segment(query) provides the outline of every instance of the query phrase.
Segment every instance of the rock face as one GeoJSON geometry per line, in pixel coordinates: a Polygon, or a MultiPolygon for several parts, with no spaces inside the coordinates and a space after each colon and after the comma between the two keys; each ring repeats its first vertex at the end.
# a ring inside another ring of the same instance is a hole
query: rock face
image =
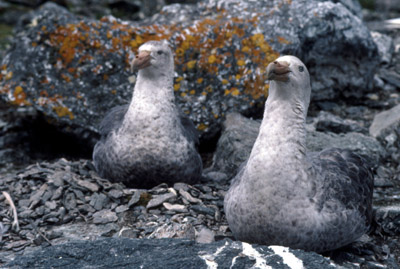
{"type": "Polygon", "coordinates": [[[328,100],[341,95],[359,97],[370,88],[373,75],[379,60],[376,46],[369,32],[358,17],[354,15],[341,4],[327,1],[219,1],[207,0],[194,5],[173,5],[165,7],[162,12],[151,19],[139,23],[125,22],[106,16],[101,21],[76,16],[50,2],[23,19],[11,48],[3,59],[0,80],[0,95],[7,102],[21,106],[32,106],[44,113],[53,124],[67,126],[66,130],[72,132],[79,126],[96,134],[98,123],[108,109],[116,105],[130,102],[135,76],[129,72],[130,62],[139,45],[150,39],[168,39],[175,53],[176,75],[174,86],[179,104],[184,112],[190,115],[199,130],[212,136],[220,130],[220,124],[227,112],[232,111],[248,114],[260,112],[268,89],[263,72],[265,67],[280,54],[296,54],[308,65],[313,81],[313,98],[317,100],[328,100]]]}
{"type": "Polygon", "coordinates": [[[259,268],[269,266],[273,268],[305,268],[309,269],[330,268],[335,268],[335,264],[328,259],[314,253],[309,253],[299,250],[292,250],[288,248],[277,246],[260,246],[226,240],[216,242],[209,244],[200,244],[189,240],[175,239],[117,239],[110,238],[101,240],[74,242],[63,245],[54,246],[17,258],[6,266],[10,268],[90,268],[96,267],[109,268],[216,268],[259,268]]]}
{"type": "Polygon", "coordinates": [[[385,132],[389,132],[392,130],[396,129],[396,127],[400,127],[400,105],[397,105],[389,110],[378,113],[374,118],[369,130],[371,136],[376,137],[381,136],[385,134],[385,132]]]}
{"type": "MultiPolygon", "coordinates": [[[[260,122],[249,119],[244,117],[236,113],[234,114],[228,114],[227,119],[224,123],[224,130],[218,142],[216,152],[213,158],[213,169],[224,172],[231,177],[236,174],[238,168],[249,156],[254,143],[257,137],[260,122]]],[[[351,132],[338,134],[318,132],[313,130],[312,126],[308,126],[307,145],[308,150],[317,152],[329,147],[346,148],[367,156],[373,165],[376,165],[386,154],[384,149],[376,139],[356,132],[351,132]]]]}

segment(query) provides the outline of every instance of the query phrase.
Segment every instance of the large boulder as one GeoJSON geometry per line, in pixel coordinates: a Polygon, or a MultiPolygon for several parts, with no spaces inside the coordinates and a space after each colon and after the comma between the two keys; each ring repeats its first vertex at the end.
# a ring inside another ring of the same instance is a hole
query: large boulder
{"type": "Polygon", "coordinates": [[[315,253],[296,250],[278,246],[260,246],[228,240],[219,241],[209,244],[200,244],[193,241],[180,239],[124,239],[108,238],[94,241],[81,241],[48,247],[30,254],[18,257],[6,266],[9,268],[92,268],[98,267],[109,268],[221,268],[266,268],[270,266],[274,268],[306,268],[310,269],[325,268],[335,268],[335,263],[315,253]]]}
{"type": "Polygon", "coordinates": [[[235,111],[249,115],[261,112],[268,88],[264,74],[265,66],[281,54],[294,54],[300,57],[309,67],[313,83],[313,98],[317,100],[329,100],[341,95],[361,97],[370,88],[372,79],[379,60],[376,46],[369,32],[360,19],[339,3],[327,1],[230,1],[219,1],[207,0],[194,5],[182,5],[176,4],[165,7],[162,12],[143,22],[129,22],[107,17],[97,20],[77,16],[50,2],[23,19],[10,49],[1,64],[0,87],[1,98],[10,103],[21,106],[33,106],[46,115],[50,123],[65,126],[64,130],[72,132],[81,127],[96,133],[99,121],[112,106],[130,102],[135,77],[129,70],[131,60],[138,47],[149,39],[168,39],[175,53],[176,73],[174,87],[179,105],[194,121],[199,130],[212,136],[220,130],[220,124],[227,112],[235,111]]]}

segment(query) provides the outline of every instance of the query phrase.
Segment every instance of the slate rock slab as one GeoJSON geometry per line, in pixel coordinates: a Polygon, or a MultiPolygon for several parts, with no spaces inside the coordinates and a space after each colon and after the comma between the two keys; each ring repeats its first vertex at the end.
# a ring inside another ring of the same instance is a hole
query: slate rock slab
{"type": "Polygon", "coordinates": [[[226,240],[216,242],[208,244],[200,244],[190,240],[172,239],[122,239],[109,238],[93,241],[78,241],[44,248],[33,253],[18,257],[7,265],[7,268],[94,268],[98,267],[107,268],[221,268],[258,268],[270,266],[274,268],[305,268],[309,269],[330,268],[335,268],[335,264],[328,259],[314,253],[277,246],[260,246],[226,240]]]}
{"type": "Polygon", "coordinates": [[[398,105],[388,110],[384,111],[383,111],[375,115],[374,119],[369,129],[370,134],[374,137],[384,136],[386,133],[386,135],[397,128],[398,127],[400,127],[400,105],[398,105]]]}
{"type": "MultiPolygon", "coordinates": [[[[64,131],[75,133],[79,128],[90,131],[86,136],[96,133],[98,124],[110,107],[130,102],[135,75],[129,72],[130,63],[138,47],[148,39],[168,39],[175,53],[176,71],[174,86],[179,104],[184,112],[192,118],[199,130],[212,136],[217,133],[227,112],[234,111],[246,114],[260,113],[268,88],[263,71],[269,63],[281,54],[294,54],[300,57],[309,67],[313,82],[313,98],[319,100],[333,99],[340,95],[360,97],[371,88],[372,79],[379,60],[376,46],[369,32],[360,19],[339,3],[295,0],[291,1],[217,1],[210,0],[200,2],[196,5],[169,5],[151,19],[140,22],[130,22],[108,17],[97,20],[77,16],[52,3],[48,3],[38,10],[25,17],[17,31],[13,44],[1,63],[0,86],[1,97],[8,102],[20,106],[33,106],[46,115],[52,124],[63,127],[64,131]]],[[[77,135],[82,137],[82,129],[77,135]]]]}
{"type": "MultiPolygon", "coordinates": [[[[260,121],[249,119],[237,113],[227,114],[227,118],[224,124],[224,130],[218,142],[216,151],[213,157],[213,164],[212,169],[224,172],[231,177],[236,174],[237,170],[242,163],[247,160],[258,134],[260,121]]],[[[315,131],[312,126],[308,126],[308,133],[306,142],[308,150],[317,152],[329,147],[347,148],[355,151],[368,157],[373,165],[377,165],[382,158],[386,156],[385,150],[376,139],[356,132],[350,132],[338,134],[328,132],[326,133],[315,131]]]]}

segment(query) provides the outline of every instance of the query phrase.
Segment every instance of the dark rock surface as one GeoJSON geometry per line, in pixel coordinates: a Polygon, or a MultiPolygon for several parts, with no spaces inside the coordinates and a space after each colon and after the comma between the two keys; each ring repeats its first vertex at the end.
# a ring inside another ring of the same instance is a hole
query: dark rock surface
{"type": "Polygon", "coordinates": [[[161,239],[157,240],[145,239],[114,239],[110,238],[93,241],[73,242],[63,245],[48,247],[42,250],[16,259],[8,265],[8,268],[92,268],[100,267],[105,268],[212,268],[265,268],[269,265],[273,268],[304,268],[310,269],[329,268],[335,268],[335,264],[328,259],[314,253],[309,253],[299,250],[291,250],[287,248],[276,246],[271,247],[263,246],[252,246],[248,244],[229,240],[220,241],[209,244],[200,244],[193,241],[180,239],[161,239]]]}
{"type": "Polygon", "coordinates": [[[1,96],[7,102],[22,106],[33,106],[44,114],[54,125],[63,125],[73,133],[78,126],[96,134],[98,123],[108,109],[116,105],[129,102],[135,76],[129,73],[129,63],[140,44],[150,39],[168,38],[176,54],[176,73],[175,88],[179,105],[194,121],[198,129],[213,137],[217,134],[225,114],[230,111],[237,111],[248,115],[260,112],[264,101],[267,88],[262,70],[281,53],[296,54],[307,64],[313,78],[313,99],[330,100],[341,95],[359,97],[371,89],[373,76],[379,61],[377,48],[368,30],[360,20],[339,3],[295,0],[290,2],[272,1],[205,1],[195,5],[186,6],[174,5],[166,7],[153,21],[145,23],[124,22],[112,17],[105,17],[99,21],[77,16],[60,7],[50,3],[22,19],[11,48],[2,61],[1,96]]]}
{"type": "MultiPolygon", "coordinates": [[[[374,118],[369,130],[371,136],[376,137],[382,136],[386,133],[392,131],[397,128],[400,128],[400,105],[397,105],[389,110],[378,113],[374,118]]],[[[397,140],[397,137],[395,137],[394,140],[397,140]]]]}

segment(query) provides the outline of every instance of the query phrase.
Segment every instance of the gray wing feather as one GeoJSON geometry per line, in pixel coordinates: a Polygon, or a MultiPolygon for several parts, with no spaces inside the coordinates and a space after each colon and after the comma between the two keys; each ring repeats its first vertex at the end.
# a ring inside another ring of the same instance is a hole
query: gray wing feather
{"type": "Polygon", "coordinates": [[[322,208],[325,201],[334,200],[340,201],[346,208],[356,208],[362,216],[366,216],[366,221],[369,226],[372,216],[372,203],[373,181],[373,176],[366,160],[364,157],[349,150],[344,149],[333,148],[324,150],[319,153],[312,153],[307,156],[312,162],[312,167],[324,191],[324,197],[320,197],[318,206],[322,208]]]}
{"type": "Polygon", "coordinates": [[[101,136],[107,136],[111,131],[120,127],[124,118],[125,115],[129,107],[128,103],[127,105],[122,105],[114,107],[109,111],[103,119],[100,124],[99,129],[101,136]]]}
{"type": "Polygon", "coordinates": [[[180,113],[179,117],[180,117],[181,124],[183,128],[182,130],[183,134],[189,141],[193,141],[196,147],[198,148],[199,144],[199,135],[197,130],[191,119],[190,119],[182,114],[184,113],[180,113]]]}

